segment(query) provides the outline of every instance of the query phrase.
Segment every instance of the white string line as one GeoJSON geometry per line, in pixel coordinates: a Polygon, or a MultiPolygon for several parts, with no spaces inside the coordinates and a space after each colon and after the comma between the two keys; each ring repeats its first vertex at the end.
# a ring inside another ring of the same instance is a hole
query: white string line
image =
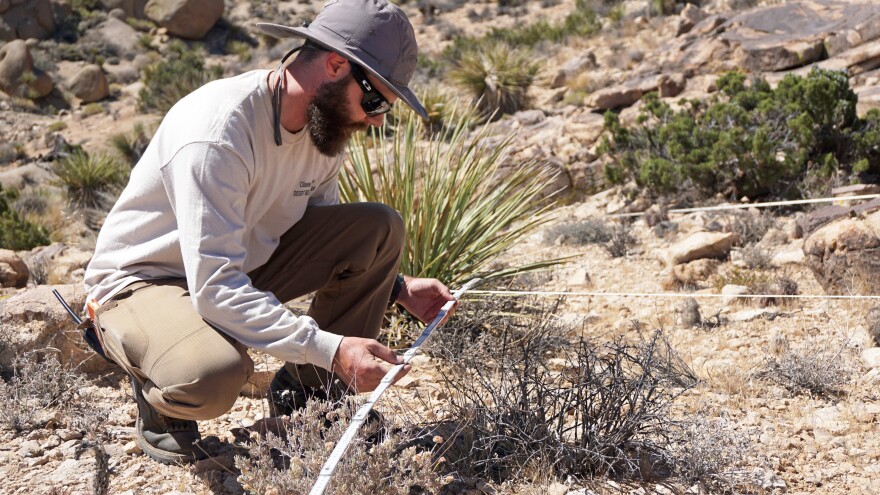
{"type": "Polygon", "coordinates": [[[321,469],[317,479],[308,495],[322,495],[330,481],[333,473],[362,425],[366,422],[370,411],[382,395],[392,384],[399,373],[404,367],[416,354],[421,346],[427,339],[435,328],[439,327],[457,300],[461,298],[480,279],[472,279],[452,294],[454,299],[446,303],[431,323],[427,326],[413,345],[404,353],[402,363],[394,366],[388,371],[370,397],[355,413],[349,426],[345,431],[321,469]]]}
{"type": "Polygon", "coordinates": [[[511,297],[515,297],[531,295],[552,297],[563,296],[594,297],[656,297],[679,298],[769,298],[792,299],[847,299],[870,300],[880,300],[880,295],[815,295],[797,294],[793,295],[787,294],[728,294],[684,293],[642,293],[620,292],[577,292],[555,291],[522,291],[500,290],[470,290],[469,295],[497,295],[511,297]]]}
{"type": "MultiPolygon", "coordinates": [[[[763,208],[777,206],[781,206],[822,203],[844,201],[880,198],[880,194],[865,194],[867,195],[847,196],[828,198],[816,198],[800,200],[779,201],[759,203],[752,203],[725,205],[706,207],[684,208],[667,210],[667,213],[688,213],[710,211],[716,211],[733,210],[755,208],[763,208]]],[[[631,217],[644,216],[648,212],[634,212],[632,213],[627,213],[609,214],[608,217],[631,217]]]]}

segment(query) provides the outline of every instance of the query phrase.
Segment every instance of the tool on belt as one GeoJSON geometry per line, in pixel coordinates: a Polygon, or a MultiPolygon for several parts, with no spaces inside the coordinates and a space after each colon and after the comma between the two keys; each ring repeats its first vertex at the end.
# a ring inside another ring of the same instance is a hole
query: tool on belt
{"type": "Polygon", "coordinates": [[[116,364],[104,353],[102,342],[95,324],[95,312],[100,305],[93,299],[88,302],[87,306],[89,317],[83,320],[75,313],[56,289],[53,289],[53,293],[58,300],[77,325],[77,329],[81,331],[85,342],[99,355],[108,362],[116,364]]]}

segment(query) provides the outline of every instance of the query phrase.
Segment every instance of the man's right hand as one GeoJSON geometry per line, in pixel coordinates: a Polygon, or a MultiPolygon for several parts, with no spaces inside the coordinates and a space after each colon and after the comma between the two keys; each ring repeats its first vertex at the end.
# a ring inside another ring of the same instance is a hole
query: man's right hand
{"type": "MultiPolygon", "coordinates": [[[[382,379],[393,366],[403,362],[403,358],[399,356],[393,351],[375,340],[355,337],[344,337],[339,346],[333,361],[333,372],[356,393],[373,391],[380,383],[382,379]]],[[[411,365],[407,364],[396,377],[395,383],[410,371],[411,365]]]]}

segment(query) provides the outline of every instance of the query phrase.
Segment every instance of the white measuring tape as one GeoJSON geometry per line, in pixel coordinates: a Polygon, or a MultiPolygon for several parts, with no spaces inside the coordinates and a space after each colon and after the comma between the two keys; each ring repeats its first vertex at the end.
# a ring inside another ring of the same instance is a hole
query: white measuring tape
{"type": "MultiPolygon", "coordinates": [[[[456,301],[452,301],[448,301],[431,323],[427,326],[413,345],[403,354],[403,363],[394,366],[385,375],[378,386],[372,393],[368,401],[359,408],[352,419],[351,423],[322,467],[317,479],[308,495],[319,495],[323,494],[335,470],[360,428],[366,421],[371,410],[382,395],[391,385],[396,377],[406,364],[415,356],[419,349],[431,334],[440,324],[452,308],[456,301]]],[[[480,280],[472,279],[453,293],[453,297],[457,300],[480,280]]]]}
{"type": "Polygon", "coordinates": [[[554,297],[561,296],[598,297],[651,297],[684,298],[772,298],[795,299],[856,299],[869,300],[880,299],[880,295],[804,295],[798,294],[794,295],[782,294],[729,294],[683,293],[640,293],[618,292],[577,292],[555,291],[520,291],[498,290],[474,290],[469,292],[474,295],[497,295],[514,297],[530,295],[554,297]]]}
{"type": "MultiPolygon", "coordinates": [[[[667,213],[688,213],[708,211],[718,211],[781,206],[822,203],[880,198],[880,194],[866,194],[868,195],[846,196],[830,198],[818,198],[799,200],[779,201],[759,203],[747,203],[741,204],[723,205],[708,207],[684,208],[667,210],[667,213]]],[[[644,216],[647,212],[635,212],[631,213],[621,213],[607,215],[615,218],[644,216]]]]}

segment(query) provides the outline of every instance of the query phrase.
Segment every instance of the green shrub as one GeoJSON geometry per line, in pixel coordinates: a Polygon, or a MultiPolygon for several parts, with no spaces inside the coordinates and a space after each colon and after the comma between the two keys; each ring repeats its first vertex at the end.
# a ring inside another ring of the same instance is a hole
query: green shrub
{"type": "Polygon", "coordinates": [[[126,160],[132,167],[137,164],[150,142],[151,138],[142,122],[137,122],[130,133],[121,133],[112,135],[110,139],[110,143],[120,156],[126,160]]]}
{"type": "Polygon", "coordinates": [[[449,76],[467,90],[478,104],[479,111],[487,115],[495,113],[502,114],[514,113],[527,107],[529,100],[528,91],[541,69],[541,65],[532,52],[499,42],[486,46],[478,46],[464,53],[449,76]]]}
{"type": "Polygon", "coordinates": [[[107,206],[108,196],[128,178],[124,169],[115,158],[107,155],[89,155],[81,150],[76,150],[56,163],[54,170],[57,177],[53,182],[64,189],[69,203],[77,209],[100,208],[107,206]]]}
{"type": "Polygon", "coordinates": [[[42,245],[46,245],[50,243],[46,229],[22,218],[11,206],[18,197],[18,192],[13,189],[4,189],[0,185],[0,248],[14,250],[29,250],[42,245]]]}
{"type": "Polygon", "coordinates": [[[222,76],[223,70],[220,66],[205,67],[203,54],[198,50],[191,49],[181,41],[175,41],[168,45],[168,51],[161,60],[145,68],[143,72],[144,88],[139,92],[138,109],[142,111],[152,111],[164,114],[180,99],[206,83],[222,76]]]}
{"type": "Polygon", "coordinates": [[[633,179],[641,186],[661,195],[694,189],[708,197],[720,192],[730,199],[768,197],[796,198],[826,192],[835,177],[848,174],[868,174],[880,172],[880,153],[876,145],[880,132],[880,111],[859,120],[855,112],[857,98],[843,73],[815,68],[805,77],[787,75],[774,90],[763,79],[755,79],[747,86],[745,74],[733,72],[718,80],[719,95],[706,102],[689,101],[677,112],[653,93],[647,96],[636,124],[629,127],[621,124],[617,115],[609,112],[605,117],[606,132],[599,150],[610,155],[614,161],[605,168],[606,179],[613,184],[633,179]]]}
{"type": "MultiPolygon", "coordinates": [[[[558,261],[540,262],[501,269],[494,264],[498,256],[547,221],[548,204],[542,205],[539,195],[551,178],[550,173],[533,162],[517,164],[502,181],[497,178],[503,157],[513,136],[498,138],[487,145],[488,128],[484,126],[468,136],[473,121],[463,117],[424,143],[420,138],[424,123],[419,119],[409,119],[394,135],[388,146],[376,148],[374,139],[360,134],[354,136],[350,149],[349,160],[340,176],[341,197],[347,202],[363,201],[382,202],[398,210],[406,223],[407,239],[401,264],[401,272],[416,276],[435,277],[451,285],[456,285],[476,275],[491,278],[545,267],[558,261]]],[[[372,138],[386,135],[386,129],[378,129],[372,133],[372,138]]]]}

